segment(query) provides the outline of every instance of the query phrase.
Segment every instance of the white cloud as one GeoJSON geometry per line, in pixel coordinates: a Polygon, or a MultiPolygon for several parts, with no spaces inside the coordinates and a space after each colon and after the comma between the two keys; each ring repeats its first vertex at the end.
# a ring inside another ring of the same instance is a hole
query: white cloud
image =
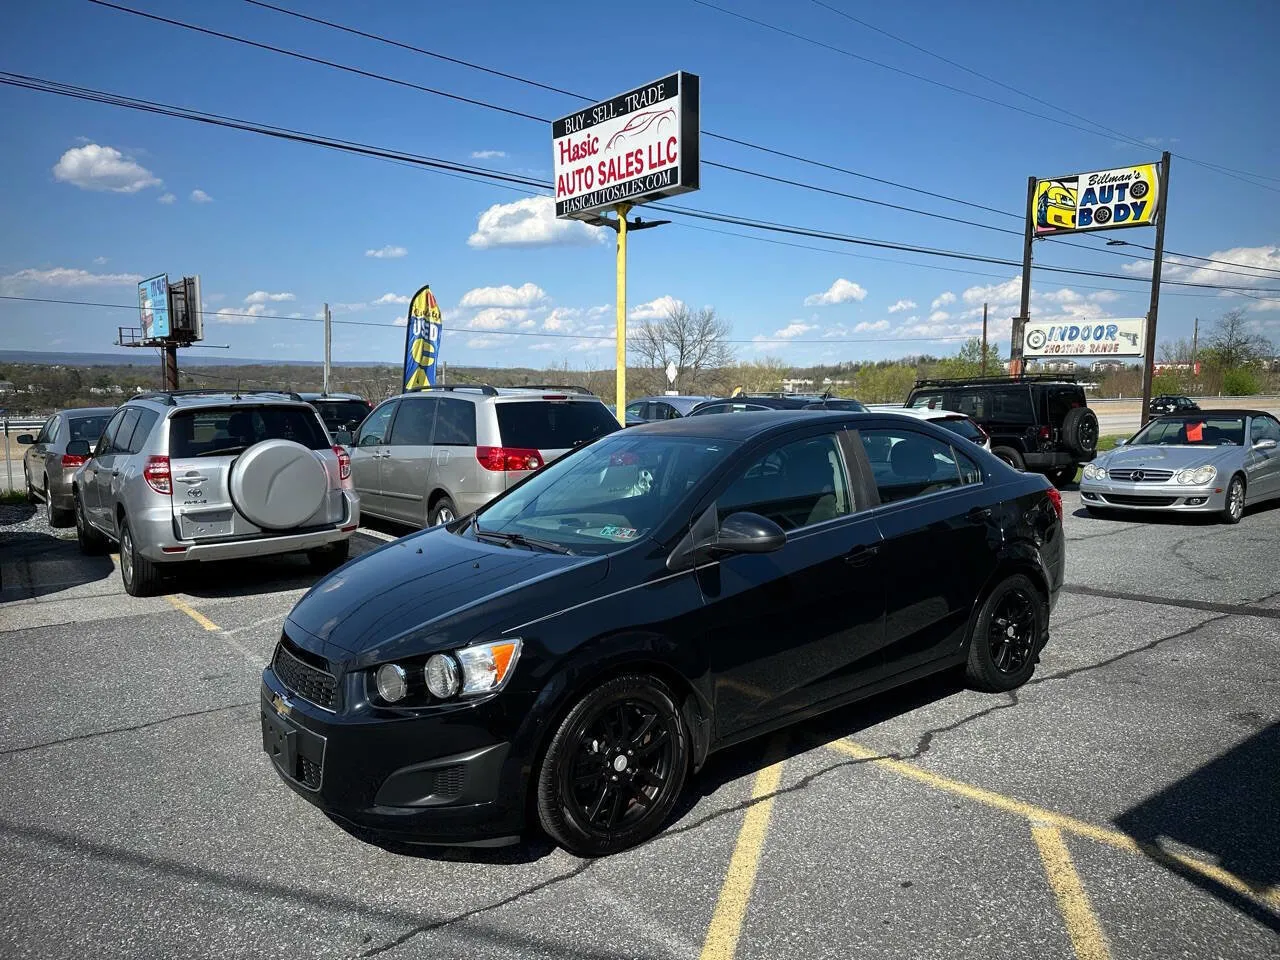
{"type": "Polygon", "coordinates": [[[588,245],[604,241],[607,228],[592,227],[575,220],[556,219],[554,201],[551,197],[539,196],[526,198],[506,204],[494,204],[479,215],[476,231],[469,236],[468,245],[480,249],[500,247],[524,247],[558,245],[588,245]]]}
{"type": "Polygon", "coordinates": [[[269,302],[290,302],[296,300],[296,296],[292,293],[287,292],[275,293],[271,293],[266,291],[258,290],[246,296],[244,302],[247,304],[263,304],[269,302]]]}
{"type": "Polygon", "coordinates": [[[0,285],[6,289],[15,289],[27,286],[35,286],[68,288],[102,286],[124,286],[135,285],[144,279],[141,275],[128,273],[96,274],[82,269],[58,267],[46,270],[28,268],[0,278],[0,285]]]}
{"type": "Polygon", "coordinates": [[[918,305],[915,301],[907,299],[900,299],[887,309],[890,314],[904,311],[915,308],[918,305]]]}
{"type": "Polygon", "coordinates": [[[547,295],[543,289],[531,282],[527,282],[518,287],[507,285],[475,288],[465,293],[459,302],[461,307],[532,307],[547,300],[547,295]]]}
{"type": "Polygon", "coordinates": [[[889,329],[890,325],[889,321],[884,319],[874,322],[860,322],[854,328],[854,332],[868,332],[883,331],[889,329]]]}
{"type": "Polygon", "coordinates": [[[781,339],[793,339],[801,336],[805,334],[819,329],[818,325],[805,323],[799,320],[791,322],[785,327],[775,331],[773,337],[781,339]]]}
{"type": "Polygon", "coordinates": [[[639,304],[632,309],[629,314],[630,319],[639,321],[660,320],[666,319],[672,311],[680,309],[685,306],[682,301],[669,295],[665,295],[648,302],[639,304]]]}
{"type": "Polygon", "coordinates": [[[392,259],[405,257],[408,251],[405,247],[391,245],[387,245],[378,249],[367,249],[364,255],[368,257],[382,259],[392,259]]]}
{"type": "Polygon", "coordinates": [[[940,323],[951,319],[951,315],[947,311],[939,310],[935,310],[928,318],[930,323],[940,323]]]}
{"type": "Polygon", "coordinates": [[[251,325],[256,323],[255,317],[266,314],[265,304],[258,302],[242,306],[221,308],[214,315],[215,322],[231,325],[251,325]]]}
{"type": "Polygon", "coordinates": [[[389,292],[373,301],[374,305],[394,304],[407,305],[410,299],[407,295],[400,295],[389,292]]]}
{"type": "Polygon", "coordinates": [[[858,284],[843,278],[838,278],[825,292],[810,295],[804,298],[804,306],[830,305],[864,300],[867,294],[866,290],[858,284]]]}
{"type": "Polygon", "coordinates": [[[514,322],[522,320],[528,316],[529,310],[517,308],[488,307],[478,311],[468,325],[472,329],[502,329],[514,322]]]}
{"type": "Polygon", "coordinates": [[[537,321],[530,319],[523,319],[517,326],[522,330],[527,330],[537,328],[537,321]]]}
{"type": "Polygon", "coordinates": [[[397,315],[393,320],[393,325],[402,327],[407,326],[407,316],[403,315],[397,315]]]}
{"type": "Polygon", "coordinates": [[[171,205],[175,202],[176,198],[174,194],[166,192],[157,198],[159,203],[167,205],[171,205]]]}
{"type": "Polygon", "coordinates": [[[558,345],[553,342],[541,342],[531,345],[527,349],[533,351],[547,351],[556,349],[558,345]]]}
{"type": "Polygon", "coordinates": [[[479,160],[504,158],[507,156],[506,151],[485,149],[485,150],[473,151],[470,155],[472,159],[481,159],[479,160]]]}
{"type": "Polygon", "coordinates": [[[93,143],[69,149],[60,158],[53,168],[55,180],[72,184],[86,190],[119,192],[131,194],[152,186],[158,186],[163,182],[149,171],[114,148],[93,143]]]}
{"type": "Polygon", "coordinates": [[[199,189],[193,189],[190,195],[191,202],[202,204],[213,202],[213,198],[203,190],[199,189]]]}
{"type": "MultiPolygon", "coordinates": [[[[1238,247],[1209,253],[1206,258],[1226,263],[1207,263],[1167,254],[1161,271],[1164,278],[1197,283],[1206,283],[1223,286],[1237,283],[1247,286],[1256,286],[1260,282],[1276,281],[1275,273],[1280,272],[1280,245],[1266,245],[1254,247],[1238,247]],[[1223,269],[1234,273],[1222,273],[1223,269]]],[[[1122,264],[1122,270],[1134,276],[1150,277],[1152,262],[1144,260],[1122,264]]]]}
{"type": "Polygon", "coordinates": [[[104,256],[99,256],[94,258],[92,262],[96,265],[103,265],[108,262],[108,258],[104,256]]]}
{"type": "Polygon", "coordinates": [[[984,302],[990,302],[994,304],[1000,304],[1012,302],[1016,305],[1020,297],[1021,283],[1021,278],[1020,274],[998,284],[976,285],[964,290],[961,297],[965,303],[980,306],[984,302]]]}
{"type": "Polygon", "coordinates": [[[932,301],[931,305],[931,309],[936,310],[941,307],[956,302],[956,295],[950,291],[945,291],[932,301]]]}
{"type": "Polygon", "coordinates": [[[471,338],[466,341],[466,346],[475,349],[487,349],[502,346],[508,343],[509,338],[494,336],[480,336],[471,338]]]}

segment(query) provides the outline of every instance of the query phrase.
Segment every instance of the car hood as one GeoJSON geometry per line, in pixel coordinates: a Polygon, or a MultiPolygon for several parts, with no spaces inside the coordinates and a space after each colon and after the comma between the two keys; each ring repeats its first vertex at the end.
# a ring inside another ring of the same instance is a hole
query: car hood
{"type": "Polygon", "coordinates": [[[477,542],[437,527],[394,542],[356,558],[313,586],[290,612],[286,626],[292,640],[331,659],[350,659],[343,652],[362,662],[425,653],[466,644],[485,631],[499,633],[583,599],[586,591],[607,574],[609,558],[568,556],[477,542]]]}
{"type": "Polygon", "coordinates": [[[1109,469],[1115,468],[1130,469],[1145,467],[1176,470],[1208,464],[1217,464],[1241,455],[1241,447],[1227,445],[1215,447],[1189,446],[1142,445],[1121,447],[1100,457],[1095,461],[1096,465],[1109,469]]]}

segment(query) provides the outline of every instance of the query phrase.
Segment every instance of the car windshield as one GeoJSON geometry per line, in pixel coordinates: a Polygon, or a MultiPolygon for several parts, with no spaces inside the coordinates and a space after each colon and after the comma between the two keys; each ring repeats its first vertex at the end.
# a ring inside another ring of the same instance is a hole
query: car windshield
{"type": "Polygon", "coordinates": [[[96,442],[102,433],[111,415],[105,414],[91,416],[68,418],[69,431],[68,440],[86,440],[92,445],[96,442]]]}
{"type": "Polygon", "coordinates": [[[522,400],[496,403],[497,416],[502,445],[507,447],[543,450],[567,449],[595,439],[620,428],[620,424],[604,404],[598,401],[541,400],[531,401],[522,400]]]}
{"type": "Polygon", "coordinates": [[[1191,416],[1187,417],[1162,418],[1151,422],[1130,440],[1128,445],[1201,446],[1241,445],[1244,437],[1244,418],[1239,416],[1223,417],[1212,417],[1191,416]]]}
{"type": "Polygon", "coordinates": [[[664,521],[737,445],[732,441],[640,434],[628,431],[614,434],[554,462],[478,512],[475,523],[466,530],[470,536],[515,536],[550,542],[579,554],[607,554],[647,536],[664,521]]]}

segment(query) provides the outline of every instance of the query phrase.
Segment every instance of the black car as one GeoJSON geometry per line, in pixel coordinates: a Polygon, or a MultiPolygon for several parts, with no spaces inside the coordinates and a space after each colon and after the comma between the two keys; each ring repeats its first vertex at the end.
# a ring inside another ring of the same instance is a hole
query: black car
{"type": "Polygon", "coordinates": [[[822,395],[755,394],[709,400],[694,407],[687,415],[692,416],[726,413],[737,413],[766,410],[836,410],[852,412],[866,412],[866,406],[856,400],[822,395]]]}
{"type": "Polygon", "coordinates": [[[1079,467],[1095,459],[1099,434],[1097,415],[1089,408],[1083,387],[1070,377],[1050,376],[918,380],[904,406],[945,409],[967,414],[990,435],[992,453],[1017,469],[1043,473],[1058,487],[1073,481],[1079,467]]]}
{"type": "Polygon", "coordinates": [[[372,404],[360,395],[345,393],[316,393],[306,392],[299,395],[302,399],[307,401],[319,412],[326,427],[332,435],[343,429],[353,429],[353,425],[357,425],[372,411],[372,404]]]}
{"type": "Polygon", "coordinates": [[[643,423],[675,419],[689,414],[695,407],[714,398],[709,396],[687,395],[665,395],[639,398],[628,403],[625,409],[625,419],[624,426],[633,426],[643,423]]]}
{"type": "Polygon", "coordinates": [[[1160,416],[1171,414],[1191,413],[1201,411],[1200,406],[1192,399],[1184,395],[1166,395],[1154,397],[1149,406],[1149,413],[1154,416],[1160,416]]]}
{"type": "Polygon", "coordinates": [[[289,614],[260,692],[263,745],[286,784],[332,817],[369,835],[426,843],[495,843],[514,840],[534,822],[575,854],[601,856],[640,842],[660,830],[688,779],[716,750],[928,674],[964,665],[971,684],[994,692],[1015,688],[1031,677],[1064,576],[1061,496],[1041,477],[1017,472],[983,450],[925,421],[892,414],[771,412],[683,418],[612,433],[537,471],[471,516],[408,536],[353,560],[314,586],[289,614]]]}

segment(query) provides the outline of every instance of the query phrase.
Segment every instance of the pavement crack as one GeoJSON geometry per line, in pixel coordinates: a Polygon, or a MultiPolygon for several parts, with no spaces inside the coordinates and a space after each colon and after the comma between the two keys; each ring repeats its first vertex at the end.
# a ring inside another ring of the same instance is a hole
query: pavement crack
{"type": "Polygon", "coordinates": [[[907,760],[918,760],[932,749],[934,740],[938,735],[951,732],[972,722],[1000,711],[1017,707],[1019,703],[1019,698],[1016,690],[1005,691],[1008,700],[969,715],[947,725],[928,729],[921,734],[913,751],[905,756],[895,756],[894,759],[907,760]]]}
{"type": "Polygon", "coordinates": [[[1141,653],[1152,651],[1169,642],[1191,636],[1206,626],[1229,618],[1232,614],[1224,614],[1205,620],[1186,629],[1151,641],[1138,647],[1129,649],[1103,660],[1040,677],[1032,678],[1026,685],[1030,686],[1065,679],[1084,673],[1102,669],[1141,653]]]}
{"type": "Polygon", "coordinates": [[[248,701],[208,709],[177,714],[139,724],[94,731],[40,743],[0,750],[0,756],[11,756],[36,750],[99,738],[114,734],[137,731],[159,726],[178,720],[209,715],[257,705],[257,701],[248,701]]]}

